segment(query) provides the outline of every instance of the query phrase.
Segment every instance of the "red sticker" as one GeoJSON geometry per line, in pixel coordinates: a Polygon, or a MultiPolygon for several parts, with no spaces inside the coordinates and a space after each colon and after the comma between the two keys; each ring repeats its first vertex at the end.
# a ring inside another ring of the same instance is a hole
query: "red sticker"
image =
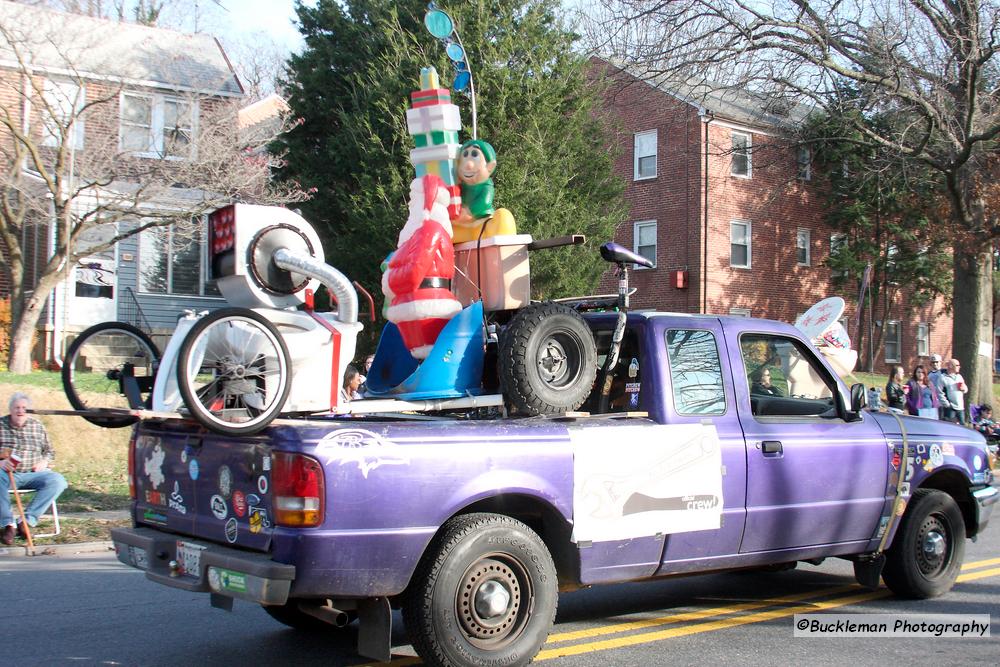
{"type": "Polygon", "coordinates": [[[243,517],[245,515],[247,507],[244,493],[240,491],[234,491],[232,499],[234,513],[239,517],[243,517]]]}

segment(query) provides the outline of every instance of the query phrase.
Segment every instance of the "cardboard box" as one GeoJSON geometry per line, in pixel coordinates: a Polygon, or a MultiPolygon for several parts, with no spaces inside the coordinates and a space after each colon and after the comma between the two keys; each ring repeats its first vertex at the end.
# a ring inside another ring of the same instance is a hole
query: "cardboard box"
{"type": "Polygon", "coordinates": [[[532,242],[532,236],[525,234],[492,237],[455,245],[455,277],[453,281],[453,291],[464,307],[477,300],[481,291],[485,311],[509,310],[522,307],[530,303],[530,272],[527,245],[532,242]]]}

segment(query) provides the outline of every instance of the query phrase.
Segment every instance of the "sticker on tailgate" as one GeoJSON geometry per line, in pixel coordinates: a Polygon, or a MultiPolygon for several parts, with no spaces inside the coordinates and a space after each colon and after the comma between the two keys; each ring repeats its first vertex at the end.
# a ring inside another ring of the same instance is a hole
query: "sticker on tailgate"
{"type": "Polygon", "coordinates": [[[245,574],[222,568],[211,567],[209,571],[209,576],[210,584],[213,589],[239,593],[243,593],[247,592],[247,582],[245,574]]]}

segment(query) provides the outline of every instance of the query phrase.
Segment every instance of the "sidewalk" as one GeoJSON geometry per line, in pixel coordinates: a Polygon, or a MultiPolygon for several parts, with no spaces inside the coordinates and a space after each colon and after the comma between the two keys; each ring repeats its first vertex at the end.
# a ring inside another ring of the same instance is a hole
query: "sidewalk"
{"type": "Polygon", "coordinates": [[[7,557],[48,556],[62,556],[85,553],[106,553],[114,550],[112,541],[98,541],[94,542],[68,543],[64,544],[37,544],[33,551],[26,546],[10,546],[0,547],[0,559],[7,557]]]}
{"type": "MultiPolygon", "coordinates": [[[[113,543],[109,541],[102,541],[52,544],[43,542],[36,545],[33,551],[24,545],[8,546],[0,547],[0,557],[17,557],[51,555],[67,555],[81,553],[90,553],[107,552],[113,550],[113,543]]],[[[130,519],[130,510],[110,510],[108,511],[73,512],[59,512],[60,520],[72,519],[81,520],[100,520],[109,521],[130,519]]]]}

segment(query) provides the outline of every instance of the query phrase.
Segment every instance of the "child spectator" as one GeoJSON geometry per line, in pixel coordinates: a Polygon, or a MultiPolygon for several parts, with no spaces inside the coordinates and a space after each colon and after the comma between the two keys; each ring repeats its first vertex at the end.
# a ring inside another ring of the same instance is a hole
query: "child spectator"
{"type": "Polygon", "coordinates": [[[995,440],[1000,436],[1000,425],[997,425],[992,416],[992,407],[988,404],[982,404],[979,409],[979,414],[973,425],[975,429],[984,435],[987,439],[993,441],[994,446],[996,444],[995,440]]]}

